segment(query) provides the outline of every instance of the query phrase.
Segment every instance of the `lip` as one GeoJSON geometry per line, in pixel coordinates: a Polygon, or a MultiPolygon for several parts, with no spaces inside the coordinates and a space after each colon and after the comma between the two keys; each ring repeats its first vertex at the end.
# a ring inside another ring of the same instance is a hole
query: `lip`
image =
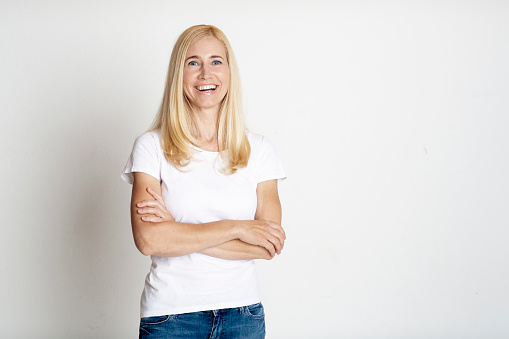
{"type": "Polygon", "coordinates": [[[220,85],[212,83],[202,83],[204,84],[199,84],[193,87],[195,90],[197,92],[202,95],[211,95],[217,92],[220,87],[220,85]],[[208,85],[212,85],[216,86],[215,90],[214,90],[210,92],[203,92],[199,90],[198,91],[198,87],[202,86],[206,86],[208,85]]]}

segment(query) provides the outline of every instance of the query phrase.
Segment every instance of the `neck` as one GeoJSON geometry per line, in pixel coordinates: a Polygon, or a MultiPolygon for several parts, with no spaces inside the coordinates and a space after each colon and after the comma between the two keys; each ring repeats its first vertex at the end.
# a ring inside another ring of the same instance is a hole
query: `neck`
{"type": "Polygon", "coordinates": [[[194,109],[193,114],[197,129],[195,132],[195,136],[199,144],[198,146],[203,149],[209,151],[217,151],[218,147],[217,135],[219,110],[217,109],[200,109],[198,110],[194,109]]]}

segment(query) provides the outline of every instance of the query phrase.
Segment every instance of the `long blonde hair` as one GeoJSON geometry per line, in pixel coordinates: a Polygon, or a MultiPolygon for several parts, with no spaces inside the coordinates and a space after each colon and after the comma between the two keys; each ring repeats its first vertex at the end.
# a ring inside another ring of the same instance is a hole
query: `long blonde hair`
{"type": "Polygon", "coordinates": [[[237,63],[230,44],[223,32],[214,26],[208,25],[198,25],[186,29],[178,38],[171,55],[163,99],[157,115],[149,129],[151,131],[160,129],[162,148],[168,161],[181,170],[189,164],[195,151],[192,146],[198,144],[193,132],[197,130],[191,107],[183,91],[183,71],[186,53],[191,45],[200,38],[212,36],[220,41],[225,48],[230,77],[228,91],[222,102],[219,114],[217,135],[219,151],[225,167],[222,171],[226,174],[233,174],[240,168],[247,166],[251,149],[245,131],[242,109],[239,73],[237,63]]]}

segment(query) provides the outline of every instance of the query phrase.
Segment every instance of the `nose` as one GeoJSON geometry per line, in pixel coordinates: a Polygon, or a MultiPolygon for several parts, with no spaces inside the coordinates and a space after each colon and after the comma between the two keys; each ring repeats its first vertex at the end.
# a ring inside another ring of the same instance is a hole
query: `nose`
{"type": "Polygon", "coordinates": [[[200,77],[202,79],[207,79],[211,78],[211,69],[209,65],[204,64],[201,68],[200,77]]]}

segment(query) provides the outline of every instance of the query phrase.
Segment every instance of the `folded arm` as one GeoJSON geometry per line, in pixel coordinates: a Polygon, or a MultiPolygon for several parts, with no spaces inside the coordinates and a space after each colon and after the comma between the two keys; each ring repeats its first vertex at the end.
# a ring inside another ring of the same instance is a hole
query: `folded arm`
{"type": "Polygon", "coordinates": [[[228,220],[199,224],[193,224],[176,222],[165,208],[161,195],[160,181],[149,175],[141,172],[135,172],[134,179],[131,206],[131,219],[135,244],[144,255],[171,256],[180,256],[192,253],[198,252],[226,259],[250,259],[256,257],[266,258],[271,257],[280,252],[283,246],[285,236],[280,224],[269,220],[228,220]]]}
{"type": "MultiPolygon", "coordinates": [[[[203,253],[214,257],[231,260],[248,259],[265,259],[269,260],[276,256],[274,252],[269,252],[266,248],[249,244],[238,240],[233,240],[221,244],[201,251],[203,253]]],[[[281,222],[282,214],[277,185],[277,180],[268,180],[257,184],[257,208],[255,216],[255,220],[261,220],[273,222],[280,226],[281,222]]]]}

